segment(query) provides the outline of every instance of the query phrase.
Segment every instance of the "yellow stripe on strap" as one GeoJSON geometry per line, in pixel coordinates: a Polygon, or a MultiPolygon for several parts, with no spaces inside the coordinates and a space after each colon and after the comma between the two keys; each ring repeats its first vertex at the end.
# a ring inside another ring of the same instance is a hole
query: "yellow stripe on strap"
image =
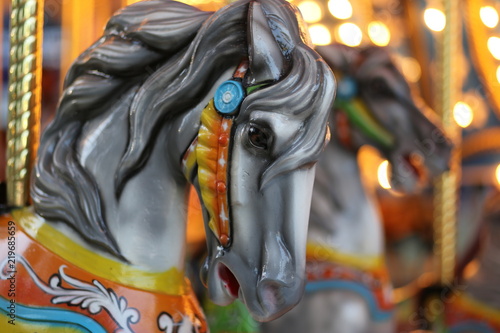
{"type": "Polygon", "coordinates": [[[26,233],[36,240],[42,245],[54,253],[76,266],[92,274],[120,284],[139,289],[155,292],[160,292],[171,295],[183,295],[187,293],[189,284],[185,279],[184,274],[175,267],[162,272],[153,272],[144,270],[134,266],[119,262],[96,253],[85,247],[75,242],[58,230],[46,223],[43,218],[33,214],[28,208],[12,211],[13,218],[19,223],[26,233]]]}
{"type": "Polygon", "coordinates": [[[370,256],[359,256],[340,252],[328,246],[315,243],[308,243],[306,248],[307,258],[309,260],[322,261],[326,261],[344,265],[360,269],[361,270],[376,270],[382,268],[384,264],[384,260],[382,256],[378,255],[370,256]]]}

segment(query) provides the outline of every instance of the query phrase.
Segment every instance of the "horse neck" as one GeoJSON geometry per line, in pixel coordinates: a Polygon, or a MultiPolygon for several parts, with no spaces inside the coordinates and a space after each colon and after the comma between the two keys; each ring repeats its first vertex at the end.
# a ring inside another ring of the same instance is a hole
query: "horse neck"
{"type": "Polygon", "coordinates": [[[357,152],[346,148],[333,136],[318,164],[313,195],[309,233],[309,241],[315,243],[328,246],[340,252],[358,256],[378,256],[382,254],[383,248],[383,238],[379,216],[372,199],[365,189],[360,176],[359,166],[357,160],[357,152]]]}
{"type": "Polygon", "coordinates": [[[199,125],[199,116],[202,107],[198,106],[165,125],[157,135],[155,143],[145,166],[127,182],[118,201],[115,196],[114,175],[125,149],[126,140],[116,138],[127,138],[128,126],[127,113],[120,107],[110,111],[99,119],[89,123],[83,130],[82,137],[89,138],[80,142],[79,149],[80,161],[94,177],[99,187],[109,230],[115,239],[122,254],[130,263],[148,270],[160,272],[174,268],[180,271],[184,271],[185,237],[186,213],[188,184],[181,171],[180,161],[185,149],[196,135],[199,125]],[[92,146],[106,147],[102,150],[92,149],[92,146]]]}

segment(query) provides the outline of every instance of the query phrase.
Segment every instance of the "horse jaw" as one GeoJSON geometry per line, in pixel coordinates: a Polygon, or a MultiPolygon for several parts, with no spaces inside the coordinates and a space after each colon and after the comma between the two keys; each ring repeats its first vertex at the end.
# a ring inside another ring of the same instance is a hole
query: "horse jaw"
{"type": "MultiPolygon", "coordinates": [[[[243,301],[254,318],[259,321],[270,321],[282,315],[298,303],[302,295],[305,281],[305,250],[307,230],[315,167],[299,169],[282,175],[273,180],[261,190],[258,185],[258,175],[247,162],[232,169],[231,215],[233,220],[232,245],[228,250],[218,246],[213,236],[209,235],[209,256],[204,267],[208,285],[209,295],[213,302],[220,305],[227,305],[237,298],[243,301]],[[256,186],[242,186],[241,181],[256,186]],[[255,176],[255,183],[248,180],[255,176]]],[[[244,155],[243,151],[236,151],[235,155],[244,155]]]]}

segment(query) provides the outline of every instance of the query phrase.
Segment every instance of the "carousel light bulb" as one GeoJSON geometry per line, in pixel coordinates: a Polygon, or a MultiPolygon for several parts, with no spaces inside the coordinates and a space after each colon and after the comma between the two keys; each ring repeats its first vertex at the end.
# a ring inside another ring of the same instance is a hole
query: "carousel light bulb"
{"type": "Polygon", "coordinates": [[[487,45],[489,50],[495,59],[500,60],[500,38],[495,36],[488,38],[488,40],[487,45]]]}
{"type": "Polygon", "coordinates": [[[298,4],[298,7],[304,19],[307,23],[313,23],[317,22],[322,19],[323,15],[322,9],[321,8],[316,1],[303,1],[298,4]]]}
{"type": "Polygon", "coordinates": [[[496,169],[495,173],[497,182],[500,186],[500,163],[496,168],[496,169]]]}
{"type": "Polygon", "coordinates": [[[380,46],[386,46],[389,44],[391,36],[390,32],[387,26],[383,23],[378,21],[375,21],[368,24],[368,34],[371,40],[375,45],[380,46]]]}
{"type": "Polygon", "coordinates": [[[351,3],[347,0],[330,0],[328,3],[328,7],[330,12],[335,18],[340,19],[349,19],[351,16],[352,18],[353,10],[351,3]]]}
{"type": "Polygon", "coordinates": [[[464,128],[468,127],[472,122],[473,120],[473,112],[471,108],[467,103],[461,101],[456,103],[453,110],[453,114],[455,122],[461,127],[464,128]]]}
{"type": "Polygon", "coordinates": [[[380,186],[385,189],[391,189],[391,187],[389,179],[389,169],[388,171],[389,164],[388,160],[384,160],[379,166],[377,171],[378,179],[380,186]]]}
{"type": "Polygon", "coordinates": [[[403,58],[401,62],[401,67],[403,74],[408,81],[411,82],[418,82],[421,76],[421,68],[417,60],[413,58],[409,57],[405,58],[403,58]]]}
{"type": "Polygon", "coordinates": [[[446,17],[444,13],[440,10],[435,8],[427,8],[424,12],[424,21],[428,28],[433,31],[439,32],[443,30],[445,28],[446,24],[446,17]]]}
{"type": "Polygon", "coordinates": [[[361,30],[356,24],[352,23],[342,23],[338,28],[338,34],[341,42],[346,45],[354,47],[355,46],[359,46],[362,40],[363,35],[361,30]]]}
{"type": "Polygon", "coordinates": [[[490,28],[492,28],[496,27],[499,21],[499,15],[497,11],[494,7],[490,6],[485,6],[480,8],[480,17],[484,25],[490,28]]]}
{"type": "Polygon", "coordinates": [[[309,26],[309,31],[313,44],[318,45],[326,45],[330,44],[332,40],[330,32],[327,27],[321,24],[317,24],[309,26]]]}

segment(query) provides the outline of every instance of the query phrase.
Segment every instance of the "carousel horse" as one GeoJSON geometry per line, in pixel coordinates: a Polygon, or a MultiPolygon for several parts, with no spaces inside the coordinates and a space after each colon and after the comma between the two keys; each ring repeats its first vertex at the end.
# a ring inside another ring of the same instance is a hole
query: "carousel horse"
{"type": "Polygon", "coordinates": [[[450,291],[444,300],[445,310],[445,316],[444,320],[446,327],[445,331],[451,333],[493,333],[500,332],[500,286],[498,282],[500,278],[500,263],[499,259],[500,247],[500,192],[496,191],[488,199],[484,207],[484,212],[482,216],[482,224],[483,230],[480,234],[482,243],[481,248],[474,259],[469,265],[476,266],[466,270],[473,272],[462,280],[456,289],[450,291]]]}
{"type": "Polygon", "coordinates": [[[184,275],[186,201],[190,184],[194,185],[202,203],[209,255],[203,267],[203,279],[215,304],[225,305],[238,298],[245,304],[254,318],[264,321],[278,317],[299,302],[304,288],[306,237],[316,162],[329,136],[327,120],[335,93],[335,80],[329,67],[311,47],[298,10],[283,0],[244,0],[235,2],[212,14],[175,1],[153,0],[140,2],[120,10],[108,23],[103,36],[75,60],[66,77],[63,94],[54,120],[43,134],[32,179],[31,193],[34,208],[15,211],[1,225],[0,332],[10,332],[12,328],[32,332],[206,332],[204,316],[184,275]]]}
{"type": "Polygon", "coordinates": [[[374,47],[364,49],[335,45],[316,47],[316,49],[333,70],[338,81],[338,88],[334,108],[330,116],[330,122],[335,124],[335,131],[318,164],[314,186],[307,246],[307,277],[306,293],[298,306],[278,320],[263,325],[264,332],[304,332],[319,333],[332,332],[353,333],[394,332],[394,324],[392,320],[393,304],[391,284],[384,261],[384,240],[381,220],[374,201],[362,182],[357,157],[359,148],[363,145],[370,145],[378,149],[392,165],[392,187],[403,192],[415,190],[423,179],[425,166],[430,175],[436,175],[447,168],[451,145],[440,128],[436,117],[415,104],[406,81],[396,68],[386,50],[374,47]]]}

